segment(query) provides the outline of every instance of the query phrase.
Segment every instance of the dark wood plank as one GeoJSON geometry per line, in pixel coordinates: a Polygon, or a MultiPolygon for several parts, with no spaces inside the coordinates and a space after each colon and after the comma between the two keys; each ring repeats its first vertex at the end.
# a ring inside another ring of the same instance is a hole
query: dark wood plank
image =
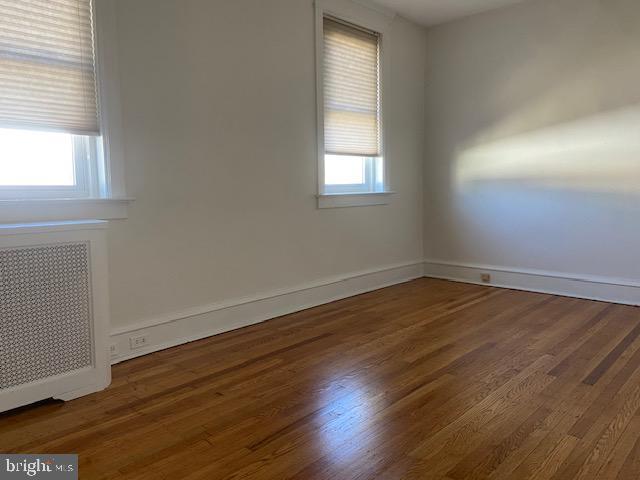
{"type": "Polygon", "coordinates": [[[631,344],[640,334],[640,323],[635,326],[597,366],[587,375],[583,381],[583,383],[593,386],[612,365],[628,348],[631,344]]]}

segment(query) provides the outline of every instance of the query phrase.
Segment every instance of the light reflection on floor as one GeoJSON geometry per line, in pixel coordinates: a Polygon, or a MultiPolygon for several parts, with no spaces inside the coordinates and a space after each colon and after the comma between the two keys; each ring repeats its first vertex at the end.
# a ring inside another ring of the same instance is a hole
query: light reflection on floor
{"type": "Polygon", "coordinates": [[[378,391],[369,377],[366,385],[358,375],[345,376],[337,371],[329,383],[338,384],[343,388],[324,388],[317,397],[317,405],[319,409],[314,417],[314,422],[317,426],[317,439],[318,445],[333,465],[338,467],[350,465],[361,457],[363,452],[369,451],[377,446],[377,440],[372,434],[372,429],[376,413],[373,408],[376,402],[384,392],[378,391]]]}
{"type": "Polygon", "coordinates": [[[433,377],[431,368],[425,368],[422,376],[416,376],[413,370],[411,378],[402,376],[407,364],[403,361],[399,361],[391,370],[388,364],[381,363],[372,367],[375,372],[363,368],[357,373],[333,372],[330,380],[321,382],[329,386],[319,392],[313,421],[316,427],[314,445],[324,453],[323,463],[338,469],[372,464],[384,454],[388,454],[390,448],[399,448],[395,441],[412,429],[417,439],[430,433],[437,423],[429,415],[430,408],[436,408],[430,402],[436,398],[454,398],[461,392],[460,383],[452,374],[433,377]],[[381,378],[388,375],[394,378],[393,387],[389,390],[389,379],[381,378]],[[437,390],[438,396],[432,393],[437,390]]]}

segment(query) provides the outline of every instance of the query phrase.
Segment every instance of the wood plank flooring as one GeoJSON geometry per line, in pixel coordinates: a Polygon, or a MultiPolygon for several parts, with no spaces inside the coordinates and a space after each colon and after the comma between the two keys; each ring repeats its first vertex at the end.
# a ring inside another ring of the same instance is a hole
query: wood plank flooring
{"type": "Polygon", "coordinates": [[[81,479],[396,479],[640,479],[640,308],[435,280],[421,279],[290,315],[257,325],[132,360],[113,367],[114,382],[108,390],[67,403],[47,402],[0,415],[0,451],[12,453],[79,453],[81,479]]]}

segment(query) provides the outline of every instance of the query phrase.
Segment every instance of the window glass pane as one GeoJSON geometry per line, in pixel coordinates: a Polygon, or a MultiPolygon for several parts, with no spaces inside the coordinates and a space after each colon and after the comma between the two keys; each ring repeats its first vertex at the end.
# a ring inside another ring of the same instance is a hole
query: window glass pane
{"type": "Polygon", "coordinates": [[[360,157],[325,155],[325,184],[330,185],[343,185],[364,184],[366,181],[365,166],[365,158],[360,157]]]}
{"type": "Polygon", "coordinates": [[[374,159],[375,176],[374,177],[374,189],[377,191],[384,191],[384,168],[383,159],[380,157],[374,159]]]}
{"type": "Polygon", "coordinates": [[[72,134],[58,133],[22,130],[0,129],[0,186],[75,186],[75,180],[72,134]]]}

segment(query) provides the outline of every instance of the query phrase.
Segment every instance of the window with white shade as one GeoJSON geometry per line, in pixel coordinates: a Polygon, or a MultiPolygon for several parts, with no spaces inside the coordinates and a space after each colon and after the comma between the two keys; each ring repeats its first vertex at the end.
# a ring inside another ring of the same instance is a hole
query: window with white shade
{"type": "Polygon", "coordinates": [[[0,198],[73,198],[98,196],[101,187],[102,162],[94,47],[92,0],[7,0],[0,2],[0,198]]]}
{"type": "Polygon", "coordinates": [[[321,188],[321,194],[357,194],[383,192],[385,184],[381,117],[381,77],[380,73],[381,35],[375,31],[350,23],[329,15],[322,14],[322,43],[319,79],[322,83],[320,91],[322,114],[321,188]]]}

